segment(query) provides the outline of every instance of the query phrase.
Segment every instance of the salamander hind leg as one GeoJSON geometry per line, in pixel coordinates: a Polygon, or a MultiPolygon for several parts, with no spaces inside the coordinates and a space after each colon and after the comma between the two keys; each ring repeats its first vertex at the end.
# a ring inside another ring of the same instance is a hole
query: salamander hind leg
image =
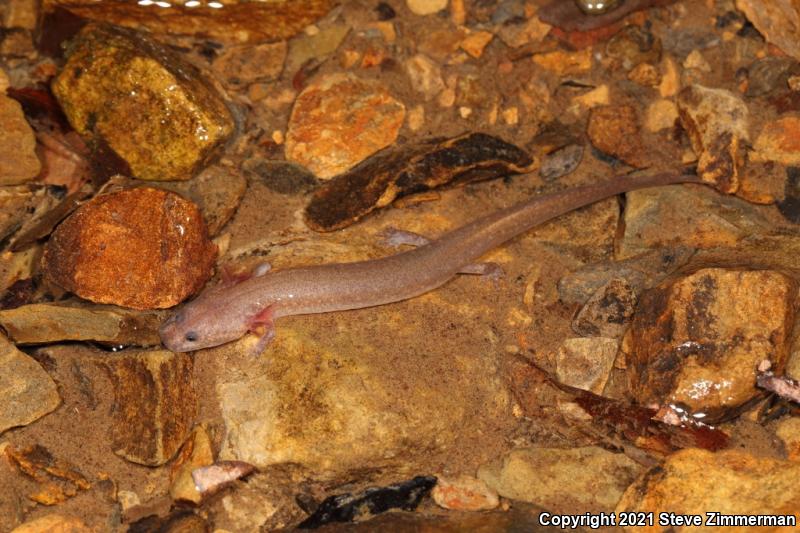
{"type": "Polygon", "coordinates": [[[258,341],[252,350],[251,355],[255,358],[264,351],[275,336],[275,329],[273,319],[272,307],[270,306],[255,314],[248,322],[248,328],[249,332],[257,336],[258,341]]]}

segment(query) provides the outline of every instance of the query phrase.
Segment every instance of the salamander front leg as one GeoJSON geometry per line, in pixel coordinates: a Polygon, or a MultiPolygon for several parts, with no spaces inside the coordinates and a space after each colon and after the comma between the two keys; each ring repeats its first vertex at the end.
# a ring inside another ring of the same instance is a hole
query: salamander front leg
{"type": "Polygon", "coordinates": [[[251,355],[255,357],[259,356],[264,351],[275,336],[275,330],[272,313],[272,307],[270,306],[261,311],[252,317],[247,325],[250,332],[258,337],[258,341],[251,351],[251,355]]]}
{"type": "MultiPolygon", "coordinates": [[[[405,245],[417,247],[426,245],[430,243],[430,239],[416,233],[389,227],[384,230],[381,234],[383,244],[392,247],[399,247],[405,245]]],[[[496,263],[490,262],[469,264],[465,266],[458,273],[465,274],[480,275],[493,282],[497,282],[504,274],[503,269],[496,263]]]]}

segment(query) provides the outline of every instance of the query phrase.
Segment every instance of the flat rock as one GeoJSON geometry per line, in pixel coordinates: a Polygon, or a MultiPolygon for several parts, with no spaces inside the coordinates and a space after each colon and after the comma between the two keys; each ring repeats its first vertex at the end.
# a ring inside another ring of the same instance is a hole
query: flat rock
{"type": "Polygon", "coordinates": [[[4,336],[0,335],[0,433],[12,427],[26,425],[38,419],[56,409],[61,402],[56,384],[43,368],[32,358],[17,349],[4,336]]]}
{"type": "Polygon", "coordinates": [[[631,337],[628,364],[631,391],[641,404],[671,404],[688,406],[693,412],[704,413],[712,419],[746,402],[759,392],[754,388],[756,367],[764,359],[771,360],[775,368],[782,368],[788,354],[789,327],[794,317],[795,283],[781,273],[765,270],[732,270],[711,268],[702,270],[647,292],[642,296],[630,330],[631,337]]]}
{"type": "Polygon", "coordinates": [[[616,454],[598,447],[584,447],[571,449],[549,448],[530,448],[514,450],[498,461],[479,467],[478,476],[505,498],[533,503],[556,513],[608,512],[613,509],[627,487],[644,469],[623,454],[616,454]]]}
{"type": "Polygon", "coordinates": [[[792,116],[786,116],[766,123],[755,141],[754,152],[750,155],[754,161],[770,161],[793,166],[800,165],[800,118],[792,116]]]}
{"type": "Polygon", "coordinates": [[[714,184],[719,190],[729,193],[735,192],[739,187],[739,176],[745,164],[746,146],[749,139],[749,111],[745,103],[732,92],[722,89],[709,88],[699,85],[693,85],[682,89],[678,96],[678,109],[681,122],[688,134],[694,151],[699,158],[697,171],[704,181],[714,184]]]}
{"type": "Polygon", "coordinates": [[[0,310],[0,323],[11,339],[20,344],[37,344],[64,341],[95,341],[118,345],[152,346],[160,344],[158,329],[164,316],[154,312],[137,312],[111,306],[89,305],[76,302],[70,303],[52,303],[30,304],[6,310],[0,310]]]}
{"type": "Polygon", "coordinates": [[[190,356],[161,350],[141,351],[127,350],[116,354],[111,354],[101,363],[107,371],[113,387],[117,409],[113,411],[114,420],[111,430],[111,437],[114,453],[132,462],[150,466],[162,465],[172,458],[189,435],[197,412],[197,400],[192,375],[193,364],[190,356]]]}
{"type": "Polygon", "coordinates": [[[598,394],[602,394],[615,361],[619,345],[618,339],[599,337],[589,337],[587,338],[575,338],[565,339],[556,356],[556,376],[561,383],[598,394]]]}
{"type": "Polygon", "coordinates": [[[68,61],[52,84],[52,89],[73,128],[88,140],[96,155],[109,149],[127,164],[133,177],[149,180],[189,180],[231,135],[234,129],[233,119],[222,97],[203,76],[198,69],[167,48],[148,37],[129,30],[100,25],[87,25],[72,42],[68,51],[68,61]]]}
{"type": "Polygon", "coordinates": [[[43,262],[46,277],[62,287],[86,299],[99,303],[109,303],[137,309],[168,308],[178,303],[201,288],[211,275],[217,248],[209,241],[206,228],[198,209],[194,204],[171,192],[147,187],[143,187],[100,196],[84,204],[58,226],[46,245],[43,262]]]}
{"type": "Polygon", "coordinates": [[[375,152],[393,143],[405,118],[405,106],[391,95],[384,87],[360,79],[350,74],[334,74],[316,79],[299,94],[295,102],[288,125],[285,152],[287,158],[307,167],[320,178],[328,179],[346,170],[375,152]]]}
{"type": "Polygon", "coordinates": [[[35,152],[36,140],[34,133],[24,116],[21,105],[16,101],[0,93],[0,123],[4,125],[0,130],[0,185],[7,185],[20,184],[32,180],[41,172],[41,163],[35,152]]]}
{"type": "MultiPolygon", "coordinates": [[[[727,514],[752,515],[795,515],[800,505],[800,490],[796,481],[800,471],[800,463],[753,456],[741,451],[729,450],[714,453],[699,449],[689,448],[669,456],[664,464],[655,467],[643,475],[627,489],[616,507],[616,512],[635,512],[654,513],[656,517],[661,512],[685,515],[698,515],[704,519],[709,511],[727,514]]],[[[794,529],[789,528],[738,526],[719,529],[739,532],[778,531],[794,529]]],[[[641,533],[654,530],[650,526],[625,528],[632,533],[641,533]]],[[[682,527],[682,531],[708,531],[719,528],[682,527]]]]}
{"type": "Polygon", "coordinates": [[[769,42],[779,47],[782,51],[796,59],[800,59],[800,44],[797,39],[797,30],[800,25],[800,7],[796,1],[792,0],[736,0],[736,6],[769,42]]]}
{"type": "Polygon", "coordinates": [[[623,278],[613,278],[594,293],[573,319],[572,326],[573,331],[585,337],[594,337],[621,338],[634,314],[637,300],[636,290],[623,278]]]}

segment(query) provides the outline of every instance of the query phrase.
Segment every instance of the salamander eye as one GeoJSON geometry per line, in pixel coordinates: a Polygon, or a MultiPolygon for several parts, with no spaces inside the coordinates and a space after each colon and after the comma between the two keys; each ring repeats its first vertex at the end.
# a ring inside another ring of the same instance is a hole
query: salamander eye
{"type": "Polygon", "coordinates": [[[185,336],[185,340],[189,342],[194,342],[198,340],[198,334],[193,331],[189,331],[191,332],[187,332],[185,336]]]}

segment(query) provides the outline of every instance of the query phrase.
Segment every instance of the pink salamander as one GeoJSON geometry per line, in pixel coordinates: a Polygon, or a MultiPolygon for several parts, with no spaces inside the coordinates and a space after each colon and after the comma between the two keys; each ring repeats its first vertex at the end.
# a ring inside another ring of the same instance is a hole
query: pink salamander
{"type": "Polygon", "coordinates": [[[537,225],[578,208],[621,193],[642,188],[688,182],[700,182],[697,176],[674,173],[662,173],[645,177],[622,176],[611,180],[538,197],[480,218],[423,246],[378,259],[347,263],[338,263],[292,268],[256,275],[238,283],[221,283],[209,289],[166,320],[160,330],[162,342],[170,351],[183,352],[220,345],[237,339],[250,332],[261,336],[257,349],[259,353],[274,336],[273,321],[283,316],[331,312],[382,305],[415,297],[443,285],[465,267],[485,253],[537,225]]]}

